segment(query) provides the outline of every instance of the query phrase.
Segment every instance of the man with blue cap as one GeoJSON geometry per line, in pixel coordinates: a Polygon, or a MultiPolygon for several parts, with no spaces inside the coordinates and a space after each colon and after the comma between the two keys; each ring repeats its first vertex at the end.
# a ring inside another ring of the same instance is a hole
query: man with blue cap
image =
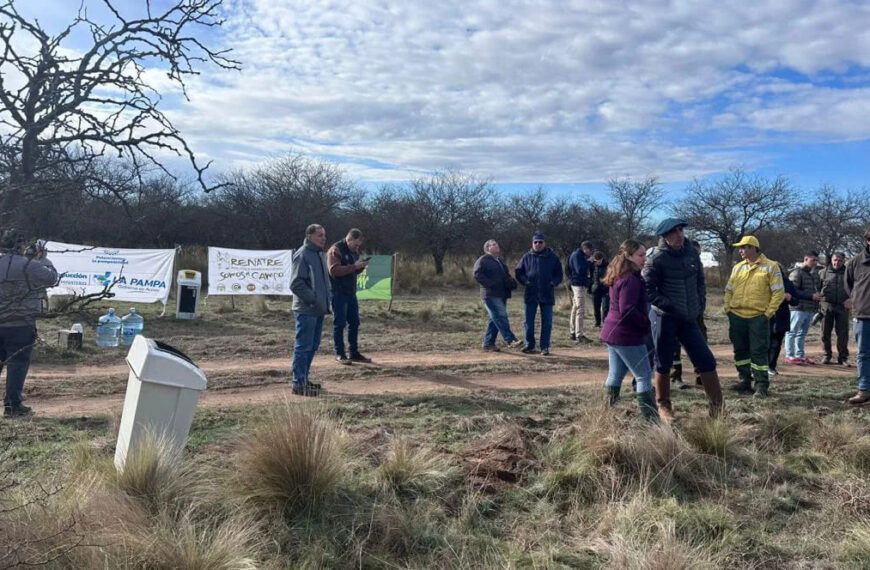
{"type": "Polygon", "coordinates": [[[717,417],[722,407],[722,394],[714,357],[698,325],[698,317],[704,313],[706,305],[705,276],[698,251],[685,240],[684,229],[689,223],[679,218],[667,218],[655,229],[660,241],[653,254],[647,258],[642,274],[646,285],[650,303],[651,334],[654,345],[654,361],[655,365],[654,386],[661,420],[670,423],[674,418],[670,397],[670,385],[669,372],[673,363],[675,343],[679,341],[697,370],[702,385],[709,400],[710,417],[717,417]]]}
{"type": "Polygon", "coordinates": [[[535,317],[539,307],[541,315],[541,328],[540,345],[541,355],[549,356],[552,325],[553,308],[555,304],[555,289],[563,280],[562,264],[557,256],[546,244],[543,232],[536,231],[532,239],[532,249],[523,256],[515,270],[516,280],[524,286],[525,311],[524,316],[524,337],[525,345],[521,352],[528,354],[535,353],[535,317]]]}

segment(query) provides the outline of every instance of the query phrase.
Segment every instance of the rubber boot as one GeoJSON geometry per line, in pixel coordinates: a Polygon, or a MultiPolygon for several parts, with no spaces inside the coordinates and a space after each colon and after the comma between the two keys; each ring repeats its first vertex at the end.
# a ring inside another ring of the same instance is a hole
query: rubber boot
{"type": "Polygon", "coordinates": [[[607,386],[608,399],[608,403],[611,407],[615,406],[619,399],[621,387],[619,386],[614,387],[610,386],[607,386]]]}
{"type": "Polygon", "coordinates": [[[646,392],[637,394],[637,400],[640,411],[643,418],[651,422],[657,423],[661,420],[657,409],[653,391],[651,390],[646,392]]]}
{"type": "Polygon", "coordinates": [[[721,387],[717,371],[712,371],[700,373],[701,382],[709,401],[709,414],[711,418],[715,418],[719,416],[722,410],[723,404],[723,400],[721,387]]]}
{"type": "Polygon", "coordinates": [[[654,384],[656,401],[660,418],[664,422],[670,425],[674,420],[674,416],[670,399],[670,379],[668,375],[656,372],[654,376],[654,384]]]}

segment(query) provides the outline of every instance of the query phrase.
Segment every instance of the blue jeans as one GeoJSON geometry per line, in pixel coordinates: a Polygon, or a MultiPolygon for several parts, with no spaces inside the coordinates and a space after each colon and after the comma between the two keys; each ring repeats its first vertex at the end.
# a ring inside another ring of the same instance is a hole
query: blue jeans
{"type": "Polygon", "coordinates": [[[859,390],[870,391],[870,320],[862,319],[854,319],[854,330],[858,350],[857,361],[858,385],[859,390]]]}
{"type": "Polygon", "coordinates": [[[540,346],[541,350],[548,350],[550,346],[551,333],[552,329],[553,305],[534,302],[525,302],[524,325],[524,334],[525,348],[530,349],[535,349],[535,319],[538,308],[540,307],[541,319],[541,325],[540,346]]]}
{"type": "Polygon", "coordinates": [[[805,341],[808,330],[809,330],[814,312],[802,310],[792,310],[790,317],[790,331],[786,333],[786,358],[805,358],[805,341]]]}
{"type": "Polygon", "coordinates": [[[36,328],[30,325],[0,327],[0,374],[5,365],[6,371],[6,388],[4,400],[4,407],[17,407],[21,405],[23,387],[29,368],[33,346],[36,340],[36,328]]]}
{"type": "Polygon", "coordinates": [[[606,386],[611,387],[620,387],[626,374],[630,371],[636,380],[636,390],[638,394],[652,391],[651,377],[652,373],[646,345],[628,346],[608,345],[609,369],[606,386]]]}
{"type": "Polygon", "coordinates": [[[655,372],[668,375],[673,364],[676,343],[679,341],[695,368],[700,372],[710,372],[716,369],[716,361],[702,333],[697,321],[689,322],[670,315],[660,314],[652,308],[649,313],[651,324],[651,335],[655,349],[655,372]]]}
{"type": "Polygon", "coordinates": [[[308,383],[310,367],[321,340],[324,317],[301,314],[298,312],[294,312],[296,320],[294,351],[292,368],[293,378],[293,385],[302,387],[308,383]]]}
{"type": "Polygon", "coordinates": [[[483,300],[486,309],[489,316],[489,322],[483,340],[483,346],[495,345],[498,333],[501,333],[503,339],[508,343],[510,343],[516,340],[515,334],[511,331],[507,311],[505,298],[491,297],[483,300]]]}
{"type": "Polygon", "coordinates": [[[339,292],[332,292],[332,305],[334,317],[333,332],[334,349],[336,355],[344,355],[344,328],[347,327],[348,331],[348,347],[351,355],[358,355],[358,332],[360,323],[359,312],[359,305],[356,295],[350,295],[339,292]]]}

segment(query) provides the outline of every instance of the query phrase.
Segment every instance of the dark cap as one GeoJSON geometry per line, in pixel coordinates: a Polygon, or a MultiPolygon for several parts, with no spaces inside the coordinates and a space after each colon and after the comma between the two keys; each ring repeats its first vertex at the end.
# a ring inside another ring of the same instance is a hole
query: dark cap
{"type": "Polygon", "coordinates": [[[684,227],[689,225],[687,221],[677,218],[667,218],[658,225],[655,231],[656,235],[663,236],[678,227],[684,227]]]}
{"type": "Polygon", "coordinates": [[[540,231],[536,231],[533,236],[533,241],[546,241],[545,239],[545,235],[540,231]]]}

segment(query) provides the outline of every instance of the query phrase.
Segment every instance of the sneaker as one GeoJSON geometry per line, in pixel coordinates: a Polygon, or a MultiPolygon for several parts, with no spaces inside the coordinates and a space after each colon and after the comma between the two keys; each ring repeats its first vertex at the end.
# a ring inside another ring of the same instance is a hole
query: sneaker
{"type": "Polygon", "coordinates": [[[576,339],[576,344],[581,345],[593,344],[594,340],[584,335],[578,335],[576,339]]]}
{"type": "Polygon", "coordinates": [[[804,363],[802,359],[791,357],[787,357],[785,358],[785,362],[786,364],[799,365],[803,365],[804,363]]]}
{"type": "Polygon", "coordinates": [[[493,345],[483,345],[482,350],[488,352],[500,352],[500,350],[496,345],[492,344],[493,345]]]}
{"type": "Polygon", "coordinates": [[[512,341],[507,343],[507,345],[511,348],[520,348],[524,346],[524,342],[520,339],[516,339],[512,341]]]}
{"type": "Polygon", "coordinates": [[[822,364],[827,365],[829,365],[833,363],[833,361],[832,356],[825,356],[823,360],[822,364]]]}
{"type": "Polygon", "coordinates": [[[851,364],[845,359],[838,361],[838,365],[839,365],[846,368],[850,368],[851,366],[851,364]]]}
{"type": "Polygon", "coordinates": [[[358,352],[350,355],[350,360],[354,362],[371,363],[372,359],[358,352]]]}
{"type": "Polygon", "coordinates": [[[685,383],[681,380],[680,381],[679,379],[674,381],[674,385],[677,389],[682,390],[687,390],[692,388],[689,384],[685,383]]]}
{"type": "Polygon", "coordinates": [[[298,395],[306,397],[316,397],[320,394],[321,387],[319,384],[311,383],[310,382],[304,385],[298,385],[294,384],[292,387],[292,392],[294,395],[298,395]]]}
{"type": "Polygon", "coordinates": [[[762,386],[756,388],[754,395],[757,398],[765,398],[769,397],[769,390],[767,386],[762,386]]]}
{"type": "Polygon", "coordinates": [[[774,368],[770,368],[768,371],[768,375],[771,376],[775,376],[779,375],[778,371],[774,368]]]}
{"type": "Polygon", "coordinates": [[[34,411],[30,407],[22,405],[16,406],[4,406],[4,417],[20,417],[32,415],[34,411]]]}
{"type": "Polygon", "coordinates": [[[344,365],[350,365],[353,363],[352,362],[347,356],[343,354],[338,354],[335,358],[338,363],[344,365]]]}
{"type": "Polygon", "coordinates": [[[536,352],[534,348],[528,346],[524,346],[524,347],[521,351],[522,353],[527,354],[533,354],[536,352]]]}
{"type": "Polygon", "coordinates": [[[542,349],[541,351],[541,355],[544,356],[550,356],[550,352],[549,349],[542,349]]]}
{"type": "Polygon", "coordinates": [[[812,360],[809,358],[800,358],[801,362],[806,365],[815,365],[816,363],[812,360]]]}
{"type": "Polygon", "coordinates": [[[570,333],[570,340],[574,341],[577,340],[577,335],[574,333],[570,333]]]}

